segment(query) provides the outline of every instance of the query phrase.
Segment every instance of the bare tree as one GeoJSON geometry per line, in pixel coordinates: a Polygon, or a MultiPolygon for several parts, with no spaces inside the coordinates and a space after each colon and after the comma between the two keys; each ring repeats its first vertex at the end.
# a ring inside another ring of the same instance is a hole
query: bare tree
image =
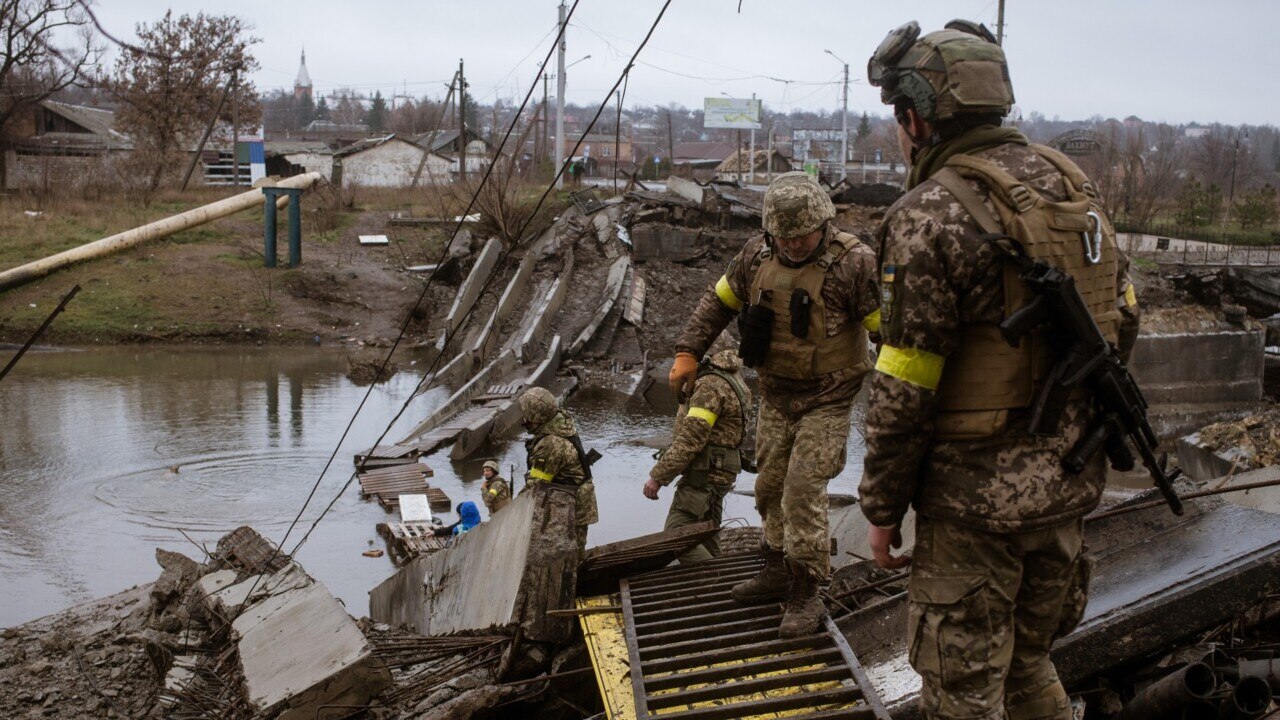
{"type": "Polygon", "coordinates": [[[239,17],[198,14],[174,17],[171,10],[154,24],[139,24],[136,30],[141,51],[125,49],[113,71],[111,84],[119,102],[117,124],[132,137],[135,145],[134,157],[141,179],[141,188],[147,196],[158,189],[167,171],[181,166],[182,157],[195,140],[200,129],[217,109],[225,85],[236,74],[236,92],[223,106],[219,119],[229,123],[235,107],[241,128],[256,126],[261,115],[256,90],[248,77],[259,66],[248,48],[260,40],[247,34],[248,28],[239,17]]]}
{"type": "MultiPolygon", "coordinates": [[[[88,15],[76,0],[0,0],[0,132],[0,146],[13,134],[17,124],[29,114],[38,103],[88,78],[95,72],[103,49],[94,40],[88,15]]],[[[5,186],[4,153],[0,147],[0,188],[5,186]]]]}

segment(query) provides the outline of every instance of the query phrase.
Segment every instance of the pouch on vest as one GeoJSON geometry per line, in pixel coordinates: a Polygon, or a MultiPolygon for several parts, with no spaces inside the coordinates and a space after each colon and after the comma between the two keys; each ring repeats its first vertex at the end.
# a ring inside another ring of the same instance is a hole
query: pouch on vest
{"type": "Polygon", "coordinates": [[[810,322],[810,314],[812,303],[812,297],[803,289],[797,288],[792,293],[790,302],[791,334],[795,337],[803,339],[808,338],[810,322]]]}
{"type": "MultiPolygon", "coordinates": [[[[1060,172],[1067,199],[1054,202],[987,159],[966,155],[953,156],[933,178],[955,197],[987,235],[1008,235],[1019,241],[1029,256],[1071,274],[1093,317],[1109,341],[1115,343],[1118,324],[1116,275],[1118,263],[1114,232],[1095,202],[1096,191],[1081,170],[1059,152],[1032,144],[1032,149],[1060,172]],[[988,198],[997,211],[994,216],[965,180],[974,179],[989,189],[988,198]]],[[[1005,342],[996,325],[978,324],[963,326],[960,349],[948,357],[938,388],[939,411],[935,432],[939,440],[984,440],[1004,433],[1010,410],[1028,409],[1054,363],[1051,329],[1034,330],[1016,348],[1005,342]]],[[[1025,304],[1030,294],[1013,263],[1005,263],[1002,273],[1004,292],[1003,313],[1006,318],[1025,304]]]]}
{"type": "Polygon", "coordinates": [[[774,313],[772,309],[758,304],[750,304],[746,308],[739,317],[740,344],[739,355],[745,366],[755,368],[763,364],[770,346],[774,321],[774,313]]]}

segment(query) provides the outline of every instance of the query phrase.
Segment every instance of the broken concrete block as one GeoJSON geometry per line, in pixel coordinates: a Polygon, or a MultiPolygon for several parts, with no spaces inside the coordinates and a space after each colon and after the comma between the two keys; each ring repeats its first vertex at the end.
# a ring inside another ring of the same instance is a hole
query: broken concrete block
{"type": "Polygon", "coordinates": [[[578,553],[573,533],[575,502],[573,493],[557,486],[540,484],[518,495],[503,511],[459,538],[453,546],[429,556],[418,557],[370,592],[370,617],[378,622],[408,626],[423,635],[441,635],[464,630],[502,630],[521,626],[526,640],[562,642],[572,630],[572,619],[547,616],[546,610],[568,608],[573,602],[578,553]]]}
{"type": "Polygon", "coordinates": [[[206,598],[223,589],[235,583],[237,574],[234,570],[224,569],[205,575],[198,580],[196,586],[200,594],[200,598],[206,598]]]}
{"type": "Polygon", "coordinates": [[[342,605],[322,586],[293,563],[281,571],[262,580],[262,594],[255,590],[248,606],[231,625],[244,682],[244,689],[255,714],[290,720],[315,717],[321,705],[365,705],[392,683],[388,669],[372,655],[372,646],[342,605]]]}

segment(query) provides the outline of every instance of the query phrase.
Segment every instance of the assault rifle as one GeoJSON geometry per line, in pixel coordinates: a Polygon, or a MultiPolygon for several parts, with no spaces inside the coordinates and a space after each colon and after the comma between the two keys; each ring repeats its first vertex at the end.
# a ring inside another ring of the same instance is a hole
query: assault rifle
{"type": "Polygon", "coordinates": [[[1021,278],[1033,292],[1035,298],[1006,318],[999,327],[1005,340],[1015,347],[1031,331],[1050,324],[1047,334],[1057,350],[1057,361],[1032,404],[1028,432],[1048,437],[1058,433],[1061,418],[1073,389],[1083,386],[1092,390],[1098,413],[1087,432],[1061,461],[1070,473],[1080,473],[1100,450],[1105,450],[1113,468],[1125,472],[1135,467],[1135,458],[1128,446],[1131,442],[1174,515],[1183,515],[1183,504],[1171,484],[1183,474],[1179,468],[1165,470],[1166,459],[1156,459],[1157,438],[1146,417],[1148,405],[1134,379],[1102,333],[1076,287],[1073,277],[1041,260],[1033,260],[1005,238],[992,238],[993,245],[1019,267],[1021,278]]]}

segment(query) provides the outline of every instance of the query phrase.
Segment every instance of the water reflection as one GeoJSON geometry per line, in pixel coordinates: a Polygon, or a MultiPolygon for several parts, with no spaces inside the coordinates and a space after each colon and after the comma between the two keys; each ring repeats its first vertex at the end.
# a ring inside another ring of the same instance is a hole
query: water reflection
{"type": "MultiPolygon", "coordinates": [[[[157,577],[153,554],[157,546],[201,558],[182,533],[210,546],[224,533],[248,523],[278,542],[323,468],[365,390],[346,380],[347,356],[337,351],[244,349],[186,350],[129,348],[29,355],[0,386],[4,423],[0,446],[0,581],[8,592],[0,608],[0,627],[15,624],[157,577]]],[[[595,467],[601,522],[591,528],[591,546],[660,530],[673,489],[666,489],[657,503],[643,498],[640,489],[652,464],[652,449],[633,444],[634,438],[670,432],[670,417],[626,408],[616,398],[598,397],[571,404],[586,444],[604,453],[595,467]]],[[[394,571],[388,560],[360,556],[370,545],[382,547],[374,526],[391,516],[352,489],[344,492],[300,553],[299,560],[358,616],[367,613],[367,591],[394,571]]],[[[419,376],[407,371],[375,389],[287,546],[291,547],[351,476],[353,455],[376,439],[417,383],[419,376]]],[[[489,456],[499,458],[504,474],[520,482],[526,464],[523,443],[511,442],[466,462],[449,461],[447,450],[425,459],[435,472],[431,482],[457,502],[479,499],[480,463],[489,456]]],[[[387,438],[397,440],[448,394],[436,388],[417,400],[387,438]]],[[[852,493],[861,470],[861,437],[851,433],[847,468],[832,484],[832,492],[852,493]]],[[[727,497],[726,517],[758,523],[752,498],[734,494],[727,497]]],[[[743,475],[738,487],[749,489],[755,476],[743,475]]]]}

